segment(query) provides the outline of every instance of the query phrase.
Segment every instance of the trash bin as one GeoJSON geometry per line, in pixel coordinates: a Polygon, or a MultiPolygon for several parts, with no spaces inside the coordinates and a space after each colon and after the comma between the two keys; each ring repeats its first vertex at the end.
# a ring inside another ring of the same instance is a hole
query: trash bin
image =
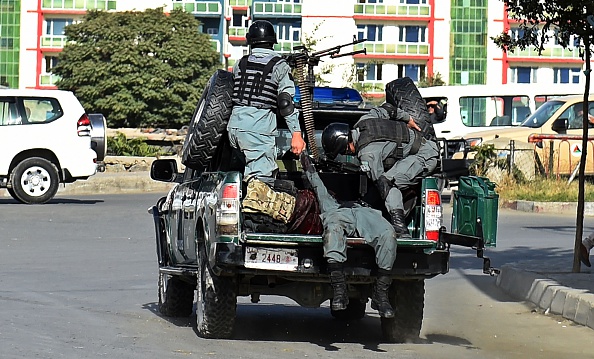
{"type": "Polygon", "coordinates": [[[496,245],[497,224],[498,212],[498,200],[499,196],[495,191],[495,184],[485,177],[471,176],[460,176],[458,184],[458,189],[453,192],[454,196],[452,218],[452,232],[455,233],[479,237],[477,221],[480,217],[483,231],[482,235],[485,242],[485,246],[492,247],[496,245]]]}

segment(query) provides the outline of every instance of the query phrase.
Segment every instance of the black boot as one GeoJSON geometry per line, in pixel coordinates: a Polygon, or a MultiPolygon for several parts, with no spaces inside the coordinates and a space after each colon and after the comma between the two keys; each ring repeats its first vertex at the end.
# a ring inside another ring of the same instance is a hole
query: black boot
{"type": "Polygon", "coordinates": [[[386,275],[382,275],[378,274],[372,295],[371,308],[378,310],[380,316],[384,318],[394,318],[395,313],[389,301],[389,297],[388,292],[393,279],[386,275]]]}
{"type": "Polygon", "coordinates": [[[335,311],[345,310],[349,302],[348,296],[345,276],[342,263],[329,263],[328,266],[330,273],[330,277],[331,285],[333,289],[333,297],[331,301],[331,309],[335,311]]]}
{"type": "Polygon", "coordinates": [[[397,210],[390,211],[391,223],[394,228],[396,233],[402,237],[410,236],[406,222],[404,211],[403,209],[395,209],[397,210]]]}

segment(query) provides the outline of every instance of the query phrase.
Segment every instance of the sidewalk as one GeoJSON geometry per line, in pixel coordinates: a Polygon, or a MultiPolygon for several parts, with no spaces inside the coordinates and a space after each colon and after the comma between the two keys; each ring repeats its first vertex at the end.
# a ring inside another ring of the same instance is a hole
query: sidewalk
{"type": "MultiPolygon", "coordinates": [[[[571,273],[572,257],[563,258],[545,261],[547,267],[543,267],[543,261],[526,261],[503,265],[496,283],[501,289],[514,298],[532,303],[545,312],[562,316],[577,323],[594,329],[594,268],[582,267],[582,273],[571,273]]],[[[60,186],[58,195],[112,194],[123,193],[158,192],[166,193],[174,184],[151,180],[148,170],[137,172],[107,172],[99,173],[86,180],[60,186]]],[[[501,207],[522,211],[540,213],[576,213],[576,203],[555,203],[520,201],[500,201],[501,207]]],[[[585,207],[586,216],[594,216],[594,203],[587,203],[585,207]]],[[[5,189],[0,189],[0,198],[9,196],[5,189]]],[[[446,199],[451,192],[447,190],[443,194],[446,199]]]]}

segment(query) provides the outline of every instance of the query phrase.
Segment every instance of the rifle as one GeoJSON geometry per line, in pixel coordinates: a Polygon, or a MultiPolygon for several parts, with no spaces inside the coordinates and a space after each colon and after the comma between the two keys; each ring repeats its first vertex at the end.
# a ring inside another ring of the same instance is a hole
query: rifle
{"type": "Polygon", "coordinates": [[[347,56],[351,56],[357,54],[366,54],[366,49],[357,50],[346,53],[340,53],[344,47],[362,43],[368,39],[357,39],[353,35],[353,41],[345,44],[339,45],[326,49],[310,53],[304,45],[295,46],[293,49],[298,51],[297,52],[284,56],[285,59],[292,68],[296,69],[297,80],[301,93],[301,106],[306,129],[307,137],[311,152],[316,162],[319,157],[318,151],[314,136],[313,109],[313,88],[315,84],[314,67],[318,65],[322,57],[328,56],[332,59],[347,56]],[[305,70],[307,66],[307,77],[305,70]]]}

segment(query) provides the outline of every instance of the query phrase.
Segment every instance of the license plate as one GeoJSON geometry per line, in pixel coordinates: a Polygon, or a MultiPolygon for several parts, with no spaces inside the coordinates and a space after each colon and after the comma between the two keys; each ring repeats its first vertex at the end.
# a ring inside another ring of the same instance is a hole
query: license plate
{"type": "Polygon", "coordinates": [[[287,249],[246,247],[245,260],[244,264],[246,268],[265,269],[287,271],[296,271],[298,266],[298,256],[297,249],[287,249]]]}

